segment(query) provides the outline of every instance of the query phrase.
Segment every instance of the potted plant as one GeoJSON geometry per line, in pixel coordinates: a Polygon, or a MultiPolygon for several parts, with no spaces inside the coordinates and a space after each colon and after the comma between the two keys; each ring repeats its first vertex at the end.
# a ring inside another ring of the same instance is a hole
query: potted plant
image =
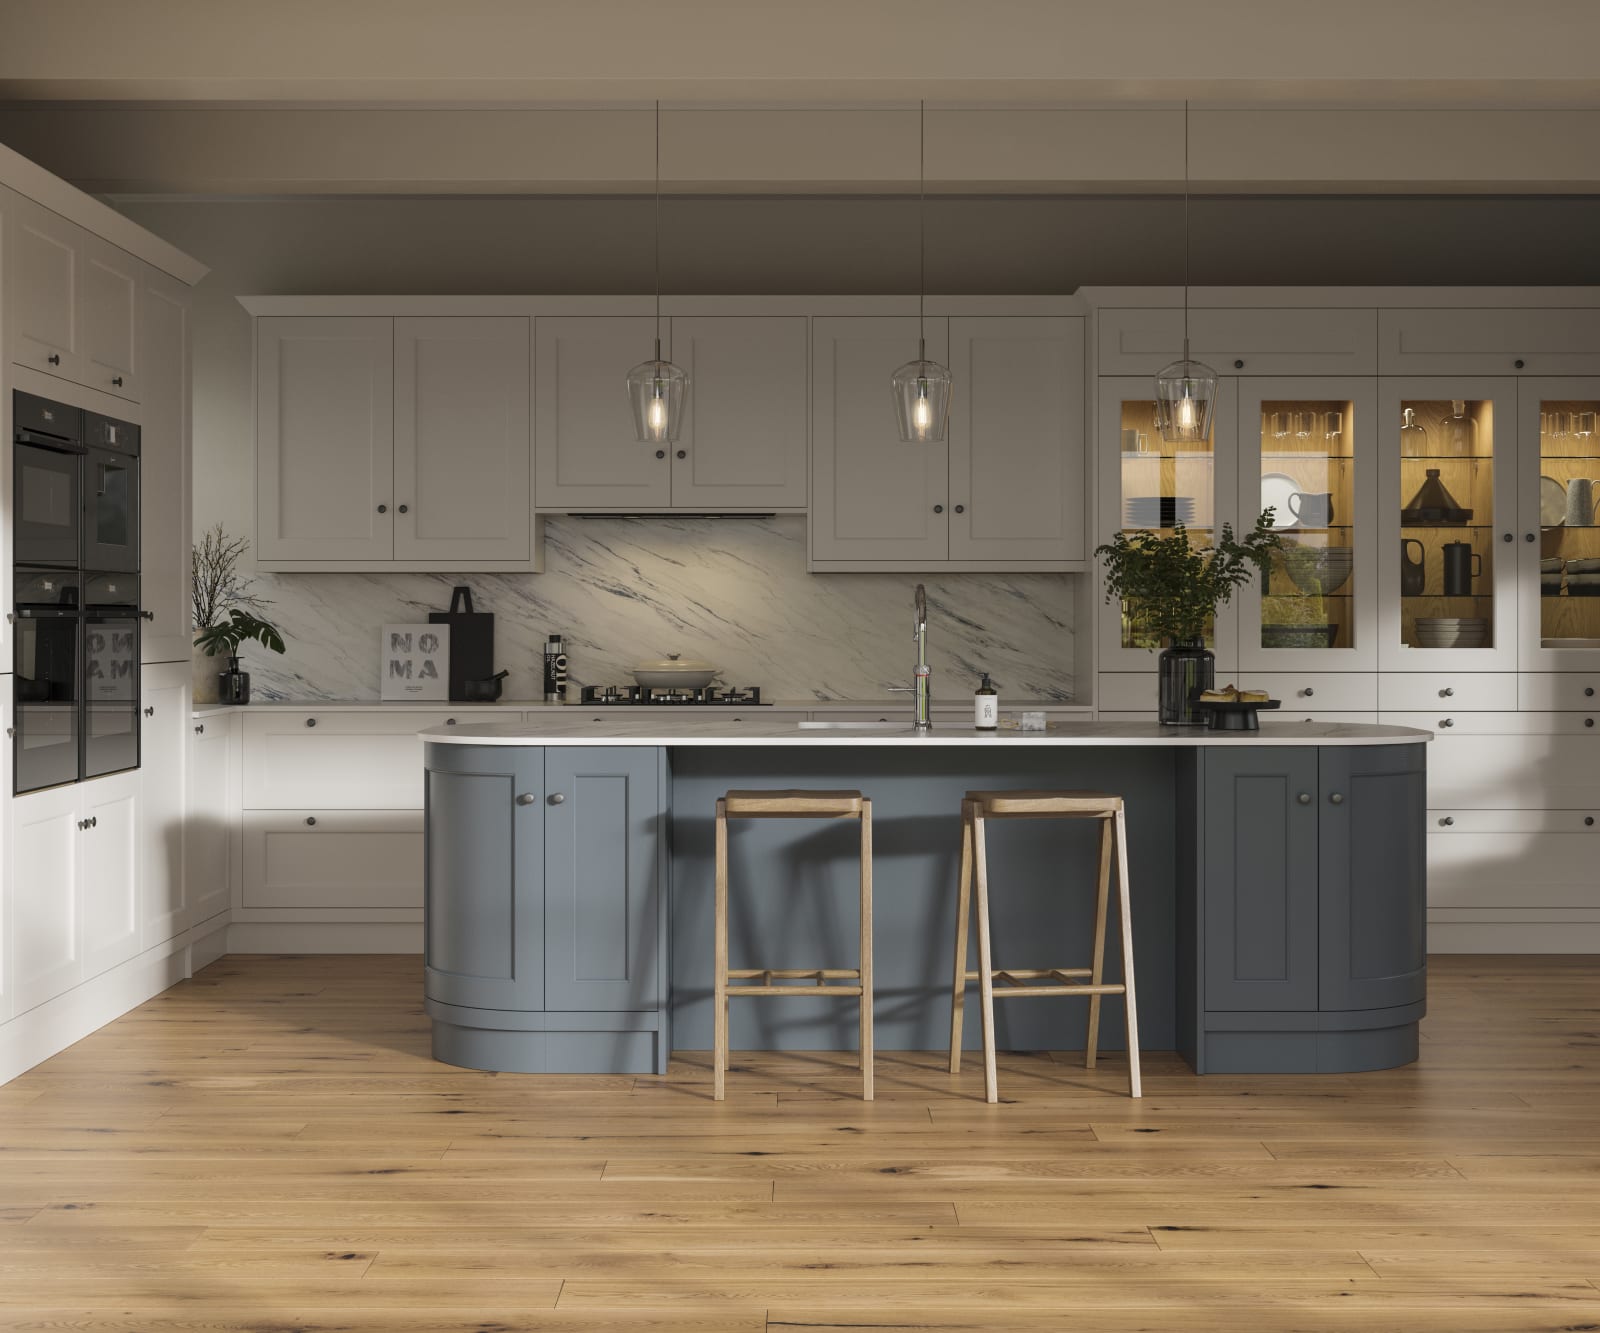
{"type": "Polygon", "coordinates": [[[1226,523],[1211,546],[1195,545],[1182,524],[1165,531],[1120,532],[1094,552],[1105,567],[1105,595],[1107,602],[1120,597],[1145,643],[1165,643],[1158,662],[1159,720],[1163,725],[1195,725],[1202,719],[1194,698],[1214,684],[1214,656],[1204,645],[1204,635],[1217,610],[1258,571],[1266,578],[1272,556],[1283,544],[1272,528],[1273,509],[1268,508],[1258,517],[1253,531],[1240,542],[1226,523]]]}
{"type": "Polygon", "coordinates": [[[252,591],[252,581],[238,574],[238,565],[249,545],[245,539],[228,537],[220,522],[207,530],[192,551],[192,596],[197,668],[203,655],[208,669],[195,671],[195,702],[249,703],[250,676],[240,669],[239,645],[252,640],[281,655],[286,647],[278,628],[257,614],[271,603],[252,591]],[[211,664],[216,655],[228,656],[228,670],[217,674],[211,664]]]}

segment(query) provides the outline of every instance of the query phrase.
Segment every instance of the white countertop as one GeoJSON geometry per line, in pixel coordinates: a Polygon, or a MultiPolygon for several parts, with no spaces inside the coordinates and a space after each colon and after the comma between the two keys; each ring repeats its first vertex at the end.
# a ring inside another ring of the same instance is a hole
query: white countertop
{"type": "Polygon", "coordinates": [[[587,720],[582,732],[548,724],[478,722],[426,729],[420,733],[425,741],[449,744],[509,746],[802,746],[901,747],[911,745],[960,746],[1164,746],[1168,747],[1292,745],[1311,746],[1413,744],[1432,740],[1432,732],[1410,728],[1364,724],[1264,720],[1258,732],[1215,732],[1161,727],[1153,723],[1076,721],[1059,723],[1044,732],[1001,731],[980,734],[969,725],[938,726],[920,734],[908,725],[855,730],[801,729],[795,722],[776,719],[734,723],[730,718],[670,716],[607,718],[598,725],[587,720]]]}
{"type": "MultiPolygon", "coordinates": [[[[489,715],[498,710],[592,715],[597,709],[612,713],[638,713],[655,717],[668,712],[678,716],[686,710],[684,705],[584,705],[578,702],[550,703],[540,700],[502,700],[491,703],[452,701],[305,700],[261,700],[245,705],[199,703],[192,707],[195,717],[238,711],[250,712],[281,711],[312,712],[447,712],[481,711],[489,715]]],[[[907,697],[873,700],[785,699],[752,707],[773,713],[827,711],[909,714],[911,706],[907,697]]],[[[1001,712],[1047,710],[1053,713],[1092,713],[1092,706],[1064,700],[1000,699],[1001,712]]],[[[934,712],[972,712],[971,698],[934,699],[934,712]]]]}

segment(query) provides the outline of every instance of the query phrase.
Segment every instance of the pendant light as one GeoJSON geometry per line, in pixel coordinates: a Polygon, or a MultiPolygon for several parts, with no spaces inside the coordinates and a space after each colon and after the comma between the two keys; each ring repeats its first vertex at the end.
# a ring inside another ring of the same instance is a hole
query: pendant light
{"type": "Polygon", "coordinates": [[[901,440],[908,443],[935,443],[945,440],[952,388],[952,376],[948,368],[926,357],[924,306],[926,283],[925,238],[925,102],[919,102],[919,344],[917,358],[899,367],[893,374],[891,384],[901,440]]]}
{"type": "Polygon", "coordinates": [[[1190,358],[1189,321],[1190,247],[1189,196],[1189,104],[1186,99],[1184,107],[1184,308],[1182,358],[1168,365],[1157,374],[1155,382],[1156,426],[1163,440],[1168,443],[1197,443],[1209,440],[1219,385],[1217,371],[1190,358]]]}
{"type": "Polygon", "coordinates": [[[628,373],[626,383],[638,441],[649,444],[676,442],[680,432],[690,381],[684,370],[661,357],[660,276],[660,100],[655,103],[655,206],[654,229],[655,257],[655,333],[653,358],[634,367],[628,373]]]}

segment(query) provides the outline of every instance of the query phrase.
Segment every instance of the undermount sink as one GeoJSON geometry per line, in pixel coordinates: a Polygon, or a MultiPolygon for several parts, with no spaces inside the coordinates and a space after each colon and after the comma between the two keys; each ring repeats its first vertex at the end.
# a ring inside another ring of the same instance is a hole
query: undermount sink
{"type": "Polygon", "coordinates": [[[901,722],[881,720],[844,721],[830,720],[805,720],[797,723],[797,727],[802,730],[887,731],[904,730],[910,724],[901,722]]]}

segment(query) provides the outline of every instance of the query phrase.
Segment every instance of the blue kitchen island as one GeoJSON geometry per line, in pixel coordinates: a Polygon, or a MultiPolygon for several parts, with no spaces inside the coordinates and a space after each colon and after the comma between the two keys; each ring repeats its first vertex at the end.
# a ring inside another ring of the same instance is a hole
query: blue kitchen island
{"type": "MultiPolygon", "coordinates": [[[[663,1072],[671,1050],[711,1046],[713,802],[730,787],[857,787],[873,799],[877,1043],[880,1049],[936,1049],[947,1041],[962,793],[971,788],[1097,788],[1126,798],[1141,1034],[1145,1049],[1178,1049],[1198,1073],[1351,1072],[1412,1062],[1426,999],[1425,732],[1396,727],[1279,722],[1252,733],[1210,733],[1135,723],[1069,723],[1041,732],[883,727],[837,729],[708,717],[462,725],[426,731],[426,999],[436,1059],[468,1067],[519,1072],[663,1072]]],[[[732,966],[852,966],[857,944],[854,829],[823,821],[738,821],[730,837],[732,966]]],[[[1091,821],[1015,821],[989,834],[994,954],[998,966],[1058,965],[1090,951],[1096,830],[1091,821]]],[[[806,997],[733,1008],[734,1050],[853,1048],[854,1001],[806,997]]],[[[1072,1049],[1083,1045],[1086,1000],[1050,997],[1000,1008],[996,1028],[1003,1049],[1072,1049]]],[[[1106,1000],[1105,1048],[1116,1049],[1120,996],[1106,1000]]]]}

